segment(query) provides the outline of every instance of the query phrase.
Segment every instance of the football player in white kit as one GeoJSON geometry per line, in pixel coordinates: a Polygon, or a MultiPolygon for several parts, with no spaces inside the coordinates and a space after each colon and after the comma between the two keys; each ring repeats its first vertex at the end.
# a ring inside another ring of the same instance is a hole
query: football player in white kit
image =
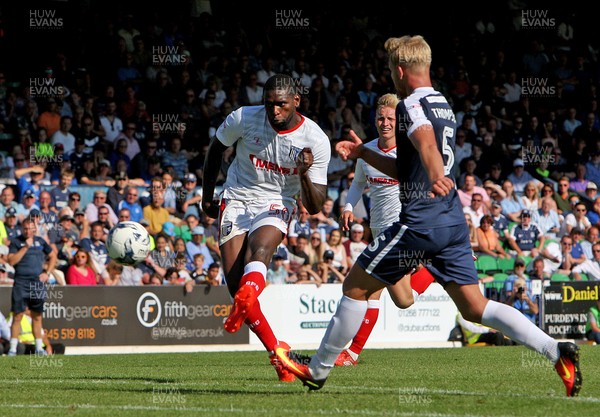
{"type": "Polygon", "coordinates": [[[258,298],[264,288],[267,268],[276,249],[286,235],[289,223],[296,212],[298,197],[310,214],[317,214],[327,196],[327,169],[331,154],[329,138],[316,123],[297,112],[303,87],[288,75],[278,74],[268,79],[264,86],[264,104],[259,106],[244,106],[231,113],[217,130],[208,150],[204,167],[202,208],[208,216],[219,219],[219,242],[227,284],[234,301],[234,307],[223,325],[228,332],[237,332],[244,321],[261,341],[270,355],[271,361],[281,381],[294,381],[294,375],[278,365],[273,348],[279,343],[261,310],[258,298]],[[217,176],[220,169],[223,150],[236,145],[236,156],[228,171],[220,203],[213,200],[217,176]]]}
{"type": "MultiPolygon", "coordinates": [[[[398,221],[402,206],[399,197],[400,189],[398,180],[392,178],[367,163],[362,159],[357,159],[354,180],[348,192],[346,205],[341,216],[340,224],[344,230],[348,230],[350,223],[354,220],[353,211],[353,206],[358,202],[367,186],[370,190],[370,222],[373,238],[376,238],[385,229],[398,221]]],[[[366,143],[365,147],[387,157],[396,158],[396,109],[399,99],[395,94],[386,94],[377,99],[376,126],[379,135],[377,139],[366,143]]],[[[382,289],[369,296],[367,311],[360,328],[349,347],[343,350],[336,361],[336,366],[349,366],[356,365],[359,356],[367,340],[377,321],[379,312],[382,289]]],[[[395,295],[399,301],[398,305],[404,308],[411,307],[417,295],[425,291],[435,278],[424,268],[420,268],[410,279],[402,279],[394,287],[395,295]]],[[[415,269],[420,265],[414,265],[415,269]]]]}

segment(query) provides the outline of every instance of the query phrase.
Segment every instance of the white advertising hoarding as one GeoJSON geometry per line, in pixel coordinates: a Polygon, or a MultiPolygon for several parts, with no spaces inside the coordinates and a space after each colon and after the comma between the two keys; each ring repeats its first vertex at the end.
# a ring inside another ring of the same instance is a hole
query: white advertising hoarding
{"type": "MultiPolygon", "coordinates": [[[[259,297],[262,309],[278,339],[285,341],[290,344],[319,344],[342,296],[342,284],[326,284],[319,287],[312,285],[269,285],[259,297]]],[[[457,308],[443,288],[435,282],[420,296],[413,306],[403,310],[396,307],[386,291],[382,294],[378,321],[369,339],[371,343],[413,344],[417,342],[446,342],[455,324],[457,308]]],[[[258,338],[250,331],[250,344],[260,344],[258,338]]]]}

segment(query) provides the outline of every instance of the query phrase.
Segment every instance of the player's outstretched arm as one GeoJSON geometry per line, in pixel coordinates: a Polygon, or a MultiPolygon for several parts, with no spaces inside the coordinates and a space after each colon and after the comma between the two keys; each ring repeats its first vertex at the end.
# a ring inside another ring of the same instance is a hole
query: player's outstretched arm
{"type": "Polygon", "coordinates": [[[206,155],[203,171],[203,179],[202,190],[203,194],[202,207],[203,211],[211,218],[217,218],[219,205],[214,200],[214,192],[222,161],[222,154],[228,148],[215,137],[213,137],[206,155]]]}
{"type": "Polygon", "coordinates": [[[437,147],[437,143],[432,125],[423,125],[415,129],[410,136],[411,141],[419,153],[421,161],[429,177],[432,186],[431,190],[435,196],[446,196],[454,187],[454,182],[449,178],[445,176],[444,169],[444,164],[442,156],[437,147]]]}
{"type": "Polygon", "coordinates": [[[352,129],[350,133],[352,141],[339,141],[335,149],[344,161],[351,159],[355,160],[361,158],[370,165],[376,168],[383,173],[397,180],[398,178],[395,162],[395,158],[390,158],[379,154],[363,146],[363,142],[352,129]]]}

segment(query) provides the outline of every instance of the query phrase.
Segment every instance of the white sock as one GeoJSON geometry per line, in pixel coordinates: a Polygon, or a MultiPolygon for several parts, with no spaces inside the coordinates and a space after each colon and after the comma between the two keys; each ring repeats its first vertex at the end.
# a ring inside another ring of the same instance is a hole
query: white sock
{"type": "Polygon", "coordinates": [[[375,299],[371,300],[367,300],[367,308],[370,309],[379,309],[380,307],[380,300],[378,299],[375,299]]]}
{"type": "Polygon", "coordinates": [[[15,353],[17,352],[18,340],[18,338],[11,338],[10,341],[10,346],[9,351],[15,353]]]}
{"type": "Polygon", "coordinates": [[[545,333],[520,312],[511,306],[490,300],[485,307],[482,317],[482,324],[497,330],[501,332],[514,341],[527,347],[547,357],[552,363],[556,363],[559,359],[558,342],[554,339],[545,333]]]}
{"type": "Polygon", "coordinates": [[[330,322],[316,354],[312,357],[309,368],[313,377],[318,380],[327,378],[328,374],[334,366],[337,358],[343,349],[358,332],[367,309],[367,301],[354,300],[344,295],[335,313],[330,322]]]}
{"type": "Polygon", "coordinates": [[[37,339],[36,337],[35,341],[36,351],[43,350],[44,350],[43,346],[43,342],[42,339],[37,339]]]}

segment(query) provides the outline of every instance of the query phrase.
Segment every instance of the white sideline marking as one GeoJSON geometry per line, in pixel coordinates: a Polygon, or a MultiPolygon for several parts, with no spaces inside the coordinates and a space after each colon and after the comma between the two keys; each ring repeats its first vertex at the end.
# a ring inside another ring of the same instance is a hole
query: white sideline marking
{"type": "MultiPolygon", "coordinates": [[[[179,411],[227,414],[240,414],[247,415],[251,414],[268,415],[272,414],[274,410],[256,409],[216,408],[188,407],[172,407],[134,406],[95,405],[91,404],[54,405],[36,404],[32,405],[24,404],[0,404],[4,407],[19,409],[66,409],[73,410],[74,408],[87,409],[117,410],[121,411],[132,410],[157,411],[163,410],[167,412],[172,413],[179,411]]],[[[363,415],[411,417],[419,416],[430,417],[484,417],[487,415],[471,414],[441,414],[436,412],[432,413],[398,412],[394,411],[368,410],[341,409],[338,408],[330,410],[309,410],[316,415],[363,415]]],[[[302,409],[278,409],[277,412],[284,415],[290,413],[305,413],[308,411],[304,408],[302,409]]]]}
{"type": "MultiPolygon", "coordinates": [[[[81,384],[119,384],[123,385],[132,384],[138,385],[169,386],[193,386],[218,388],[214,382],[164,382],[158,383],[155,381],[132,381],[126,378],[106,380],[102,379],[88,379],[80,378],[67,380],[59,379],[4,379],[0,380],[0,384],[53,384],[51,385],[72,383],[81,384]]],[[[482,392],[470,391],[420,388],[419,394],[452,395],[465,396],[475,396],[509,398],[526,398],[538,400],[557,400],[562,401],[566,399],[571,401],[591,403],[600,403],[600,397],[587,397],[583,396],[570,398],[564,396],[562,387],[561,385],[557,396],[539,395],[532,395],[523,393],[505,392],[482,392]]],[[[364,392],[398,394],[398,389],[403,387],[380,387],[356,386],[339,386],[332,384],[328,384],[322,393],[328,390],[337,392],[346,391],[354,393],[358,391],[364,392]]],[[[272,390],[278,388],[288,388],[293,385],[283,383],[263,384],[252,383],[245,386],[247,391],[254,387],[272,390]]]]}

